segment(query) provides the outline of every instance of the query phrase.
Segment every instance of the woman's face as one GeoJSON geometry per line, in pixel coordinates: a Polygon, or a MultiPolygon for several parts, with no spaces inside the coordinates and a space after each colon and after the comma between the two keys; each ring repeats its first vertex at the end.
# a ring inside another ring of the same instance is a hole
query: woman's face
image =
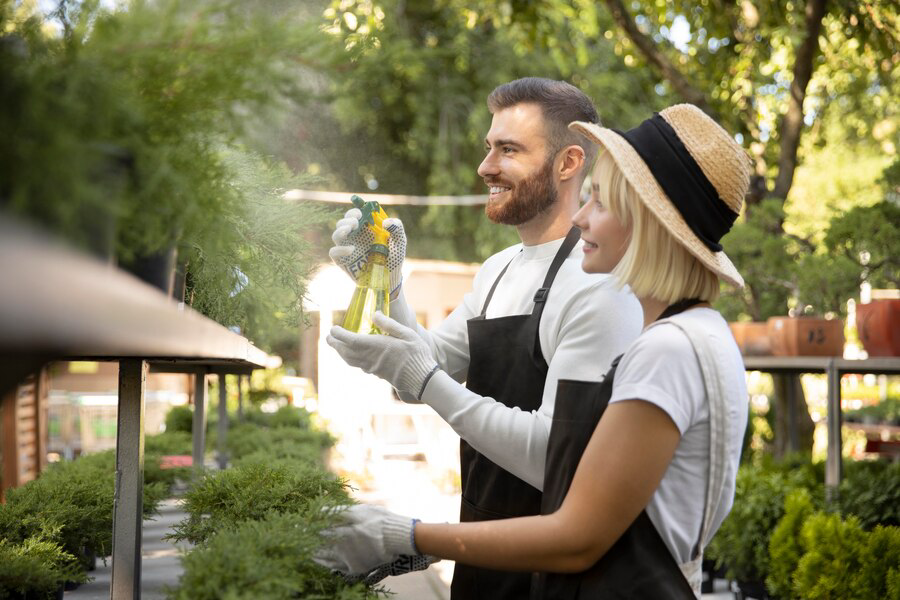
{"type": "Polygon", "coordinates": [[[608,209],[608,198],[605,198],[609,186],[604,182],[598,182],[597,169],[595,169],[592,179],[590,200],[583,205],[573,217],[573,224],[581,230],[581,237],[584,242],[583,249],[584,255],[582,265],[584,271],[590,273],[610,273],[622,258],[627,248],[631,233],[630,228],[626,228],[608,209]]]}

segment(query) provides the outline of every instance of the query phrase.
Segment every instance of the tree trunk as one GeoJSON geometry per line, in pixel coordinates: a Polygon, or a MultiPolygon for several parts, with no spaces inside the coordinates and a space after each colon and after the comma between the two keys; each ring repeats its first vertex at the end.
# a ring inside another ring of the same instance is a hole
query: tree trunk
{"type": "Polygon", "coordinates": [[[826,8],[826,0],[810,0],[805,7],[805,20],[806,36],[796,51],[788,107],[782,121],[780,135],[780,151],[778,163],[778,172],[772,192],[773,196],[785,200],[792,186],[794,174],[797,164],[797,152],[804,123],[803,104],[811,77],[814,70],[814,62],[819,49],[819,37],[826,8]]]}
{"type": "Polygon", "coordinates": [[[813,444],[813,437],[815,424],[810,416],[799,376],[795,374],[773,374],[775,419],[774,420],[774,442],[773,453],[776,459],[781,459],[790,453],[800,452],[811,455],[813,444]]]}

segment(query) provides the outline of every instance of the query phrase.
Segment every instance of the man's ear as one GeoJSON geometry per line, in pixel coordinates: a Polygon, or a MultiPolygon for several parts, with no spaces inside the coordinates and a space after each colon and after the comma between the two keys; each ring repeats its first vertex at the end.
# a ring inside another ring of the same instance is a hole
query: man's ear
{"type": "Polygon", "coordinates": [[[585,161],[585,152],[579,145],[574,144],[564,148],[561,152],[557,172],[561,181],[566,181],[575,177],[580,173],[585,161]]]}

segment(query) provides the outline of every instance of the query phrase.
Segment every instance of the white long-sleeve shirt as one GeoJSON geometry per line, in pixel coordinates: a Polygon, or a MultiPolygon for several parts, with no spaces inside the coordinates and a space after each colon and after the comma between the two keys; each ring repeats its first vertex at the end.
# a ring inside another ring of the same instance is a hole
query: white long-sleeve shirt
{"type": "Polygon", "coordinates": [[[641,332],[643,320],[640,304],[631,292],[620,290],[611,275],[586,274],[582,269],[582,241],[578,243],[561,266],[551,287],[539,325],[539,337],[542,354],[549,367],[539,410],[525,411],[473,393],[463,385],[469,367],[468,320],[479,315],[491,286],[508,262],[509,267],[498,285],[487,310],[486,319],[532,313],[534,293],[540,286],[563,239],[534,246],[515,245],[490,257],[475,276],[473,290],[464,297],[463,301],[435,330],[429,331],[415,324],[415,319],[402,297],[391,304],[391,315],[404,324],[417,327],[418,332],[430,345],[441,368],[428,383],[422,399],[447,421],[455,431],[475,449],[503,468],[538,489],[542,489],[547,445],[552,419],[558,379],[600,381],[615,357],[625,351],[641,332]]]}

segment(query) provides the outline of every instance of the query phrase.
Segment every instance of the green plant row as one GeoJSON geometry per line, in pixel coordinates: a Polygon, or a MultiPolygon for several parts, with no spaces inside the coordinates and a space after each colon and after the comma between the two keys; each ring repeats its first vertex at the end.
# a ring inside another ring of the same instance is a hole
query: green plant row
{"type": "MultiPolygon", "coordinates": [[[[35,598],[55,594],[58,586],[66,582],[80,583],[88,579],[87,571],[92,565],[94,557],[106,557],[111,552],[115,485],[115,450],[109,450],[52,465],[36,479],[20,487],[8,491],[6,503],[0,506],[0,598],[19,597],[26,593],[35,598]]],[[[191,445],[180,433],[146,437],[145,465],[142,510],[145,518],[156,513],[158,504],[167,496],[178,470],[163,470],[160,466],[160,456],[191,445]]]]}
{"type": "Polygon", "coordinates": [[[764,583],[771,597],[789,599],[900,598],[900,465],[883,461],[847,463],[837,500],[828,506],[830,514],[825,512],[823,464],[811,464],[795,457],[780,463],[769,461],[759,465],[744,465],[739,471],[733,508],[708,548],[707,556],[726,569],[726,576],[739,582],[764,583]]]}
{"type": "Polygon", "coordinates": [[[245,416],[245,421],[229,430],[226,444],[234,466],[223,471],[208,472],[191,487],[182,500],[187,516],[167,539],[194,544],[182,558],[183,573],[176,588],[169,591],[172,600],[252,599],[263,598],[278,600],[295,598],[357,600],[379,596],[380,591],[359,583],[351,584],[313,562],[312,557],[324,542],[320,531],[336,524],[337,512],[352,503],[346,483],[324,470],[324,451],[334,443],[332,436],[316,427],[305,410],[287,406],[270,415],[254,409],[245,416]]]}

